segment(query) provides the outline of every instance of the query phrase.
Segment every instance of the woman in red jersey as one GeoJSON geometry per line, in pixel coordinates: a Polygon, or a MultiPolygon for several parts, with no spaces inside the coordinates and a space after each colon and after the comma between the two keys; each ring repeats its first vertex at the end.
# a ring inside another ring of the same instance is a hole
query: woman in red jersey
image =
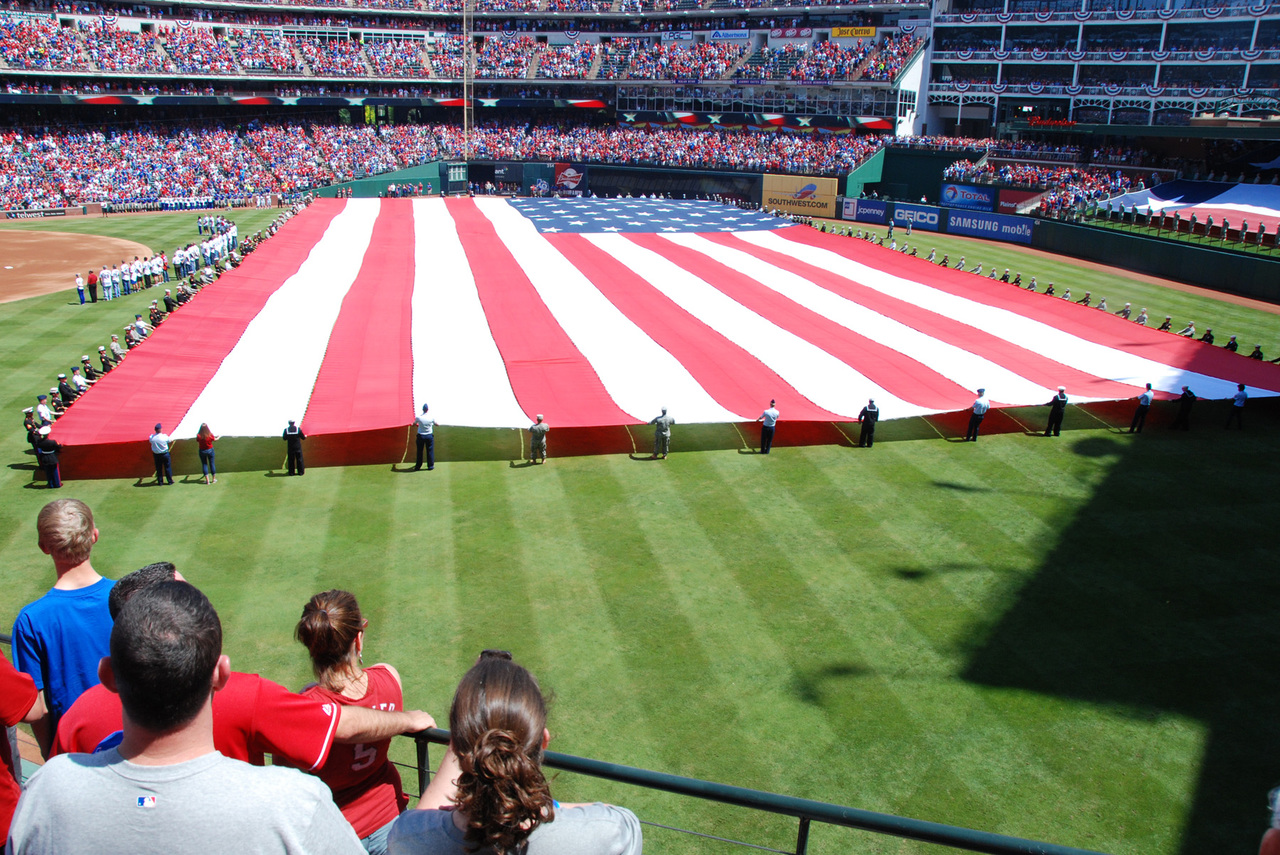
{"type": "MultiPolygon", "coordinates": [[[[303,690],[303,695],[344,705],[360,706],[385,711],[400,711],[403,707],[400,674],[389,664],[363,665],[364,632],[368,625],[353,594],[342,590],[331,590],[313,596],[304,608],[294,636],[308,649],[317,682],[303,690]]],[[[390,739],[372,744],[334,744],[325,763],[316,773],[330,787],[334,800],[371,855],[385,854],[387,830],[407,804],[398,772],[387,756],[390,739]]]]}

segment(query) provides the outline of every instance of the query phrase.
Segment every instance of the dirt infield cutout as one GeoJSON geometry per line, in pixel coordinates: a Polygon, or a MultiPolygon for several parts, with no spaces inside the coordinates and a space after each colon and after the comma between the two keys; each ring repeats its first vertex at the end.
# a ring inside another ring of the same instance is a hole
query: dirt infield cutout
{"type": "Polygon", "coordinates": [[[119,264],[122,260],[151,255],[151,249],[143,244],[116,238],[71,233],[15,230],[0,230],[0,303],[68,290],[72,301],[78,302],[74,288],[75,274],[85,276],[90,269],[98,270],[104,265],[119,264]]]}

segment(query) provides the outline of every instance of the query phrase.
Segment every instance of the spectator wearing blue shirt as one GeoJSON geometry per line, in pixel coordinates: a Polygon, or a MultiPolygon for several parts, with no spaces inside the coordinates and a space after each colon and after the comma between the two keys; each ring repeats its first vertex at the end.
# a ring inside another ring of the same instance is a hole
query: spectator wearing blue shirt
{"type": "Polygon", "coordinates": [[[114,582],[99,575],[90,564],[90,553],[99,536],[90,508],[78,499],[60,499],[46,504],[37,518],[38,546],[53,559],[57,579],[51,591],[21,610],[14,624],[12,648],[16,668],[33,676],[37,689],[42,692],[50,715],[32,726],[43,754],[47,757],[58,719],[84,691],[99,683],[99,660],[108,655],[112,622],[108,608],[108,597],[114,582]]]}

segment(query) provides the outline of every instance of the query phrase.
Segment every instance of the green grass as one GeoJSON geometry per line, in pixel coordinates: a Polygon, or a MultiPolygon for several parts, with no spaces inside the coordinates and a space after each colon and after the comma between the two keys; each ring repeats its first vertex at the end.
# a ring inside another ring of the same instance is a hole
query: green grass
{"type": "MultiPolygon", "coordinates": [[[[1011,432],[963,445],[944,440],[920,420],[881,425],[882,440],[871,452],[837,445],[777,449],[769,458],[727,450],[689,451],[695,432],[677,427],[673,457],[661,465],[614,456],[555,459],[543,467],[515,468],[507,461],[449,462],[451,444],[470,440],[442,428],[437,471],[403,476],[384,466],[313,469],[301,480],[230,471],[216,487],[140,490],[130,481],[72,482],[60,494],[82,498],[94,508],[102,534],[93,563],[111,577],[166,558],[209,594],[222,616],[233,665],[297,687],[309,678],[305,652],[290,634],[309,595],[335,585],[356,591],[371,621],[366,656],[401,669],[408,701],[444,718],[455,682],[482,647],[510,648],[554,692],[553,747],[570,753],[842,804],[1130,855],[1250,851],[1265,825],[1264,793],[1277,782],[1274,659],[1280,627],[1272,525],[1277,513],[1276,415],[1253,401],[1248,432],[1224,433],[1220,405],[1204,402],[1189,434],[1163,431],[1159,406],[1145,435],[1131,438],[1074,409],[1059,441],[1011,432]]],[[[35,487],[16,415],[57,369],[98,341],[122,310],[82,311],[59,294],[0,306],[0,398],[15,418],[0,443],[8,468],[0,472],[1,623],[50,586],[52,567],[35,546],[34,517],[51,494],[35,487]]],[[[552,784],[559,799],[603,798],[629,805],[646,819],[782,848],[794,845],[793,821],[563,775],[552,784]]],[[[1103,282],[1111,301],[1140,288],[1152,309],[1176,304],[1206,319],[1236,313],[1241,327],[1277,335],[1277,318],[1134,280],[1103,282]]],[[[815,826],[811,852],[925,853],[934,846],[815,826]]],[[[963,242],[971,259],[1083,282],[1100,275],[993,244],[963,242]]],[[[729,852],[730,847],[647,828],[648,852],[729,852]]],[[[171,250],[185,226],[145,218],[171,250]]],[[[1039,424],[1044,412],[1027,408],[1014,416],[1039,424]]],[[[1128,415],[1118,408],[1098,413],[1113,424],[1128,415]]]]}
{"type": "MultiPolygon", "coordinates": [[[[1259,246],[1256,242],[1256,219],[1253,225],[1248,243],[1232,242],[1209,238],[1203,235],[1194,235],[1184,232],[1175,233],[1170,229],[1157,229],[1142,223],[1136,225],[1110,220],[1103,217],[1088,220],[1089,225],[1125,232],[1149,236],[1157,236],[1165,240],[1210,247],[1227,251],[1273,258],[1280,257],[1280,250],[1270,245],[1259,246]]],[[[1234,224],[1237,229],[1240,223],[1238,218],[1234,224]]]]}

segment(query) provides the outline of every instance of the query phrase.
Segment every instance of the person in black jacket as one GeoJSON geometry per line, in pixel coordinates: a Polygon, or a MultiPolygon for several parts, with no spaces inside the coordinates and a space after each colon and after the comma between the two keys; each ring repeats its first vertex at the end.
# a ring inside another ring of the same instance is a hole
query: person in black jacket
{"type": "Polygon", "coordinates": [[[1048,423],[1044,436],[1059,437],[1068,399],[1063,386],[1059,386],[1057,394],[1047,403],[1050,408],[1048,423]]]}
{"type": "Polygon", "coordinates": [[[51,426],[45,425],[39,429],[40,438],[36,445],[37,461],[46,474],[48,488],[54,489],[62,487],[59,469],[59,455],[62,450],[62,446],[51,438],[51,426]]]}
{"type": "Polygon", "coordinates": [[[1198,397],[1185,384],[1182,388],[1182,392],[1178,401],[1179,407],[1177,415],[1174,421],[1170,426],[1172,428],[1180,428],[1184,430],[1189,430],[1189,419],[1192,408],[1198,397]]]}
{"type": "Polygon", "coordinates": [[[868,448],[873,447],[875,430],[879,415],[879,411],[873,399],[870,399],[867,406],[862,409],[858,418],[861,425],[858,446],[868,448]]]}
{"type": "Polygon", "coordinates": [[[295,474],[300,476],[305,473],[305,469],[302,442],[307,437],[296,424],[294,420],[290,420],[287,427],[283,432],[282,437],[287,445],[287,473],[291,476],[295,474]]]}

